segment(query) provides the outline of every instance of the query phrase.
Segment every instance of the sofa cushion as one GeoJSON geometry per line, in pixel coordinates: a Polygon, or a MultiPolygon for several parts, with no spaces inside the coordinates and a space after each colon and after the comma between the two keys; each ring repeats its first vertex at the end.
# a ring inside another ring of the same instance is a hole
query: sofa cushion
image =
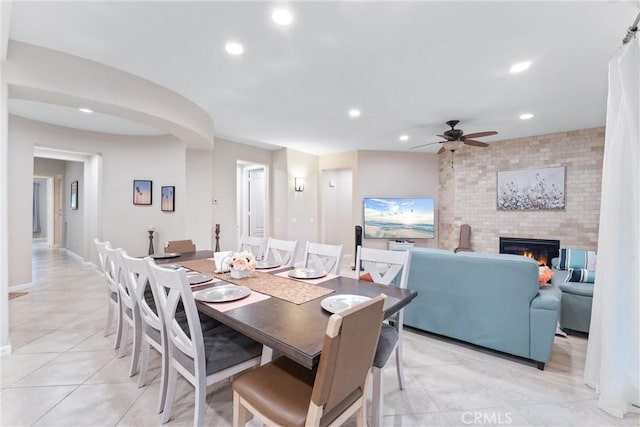
{"type": "Polygon", "coordinates": [[[560,250],[560,254],[558,266],[559,269],[566,270],[570,268],[586,269],[590,267],[595,268],[595,262],[596,252],[579,249],[574,249],[562,248],[560,250]]]}
{"type": "Polygon", "coordinates": [[[579,269],[569,268],[567,277],[564,282],[566,282],[594,283],[595,279],[595,271],[591,270],[583,269],[579,269]]]}
{"type": "Polygon", "coordinates": [[[566,282],[559,285],[560,290],[566,293],[576,295],[592,297],[593,295],[593,283],[566,282]]]}

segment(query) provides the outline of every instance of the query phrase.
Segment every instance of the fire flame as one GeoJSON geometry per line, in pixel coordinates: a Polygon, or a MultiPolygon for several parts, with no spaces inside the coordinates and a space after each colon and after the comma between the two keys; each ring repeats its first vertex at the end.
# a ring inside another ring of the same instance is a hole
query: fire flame
{"type": "Polygon", "coordinates": [[[531,258],[537,261],[539,265],[546,265],[547,263],[547,258],[544,256],[540,256],[539,258],[535,258],[533,252],[528,251],[524,251],[523,255],[527,257],[531,258]]]}

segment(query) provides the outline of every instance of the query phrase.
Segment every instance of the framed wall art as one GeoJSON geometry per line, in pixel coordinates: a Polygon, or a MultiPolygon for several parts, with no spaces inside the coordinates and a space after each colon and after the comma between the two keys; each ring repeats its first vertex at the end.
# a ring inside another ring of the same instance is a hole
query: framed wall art
{"type": "Polygon", "coordinates": [[[161,210],[167,212],[171,212],[175,211],[175,186],[161,186],[161,210]]]}
{"type": "Polygon", "coordinates": [[[497,210],[557,210],[565,208],[565,167],[550,167],[546,168],[506,171],[497,172],[497,210]]]}
{"type": "Polygon", "coordinates": [[[152,181],[148,180],[133,180],[133,205],[152,205],[152,181]]]}
{"type": "Polygon", "coordinates": [[[71,183],[70,200],[70,209],[75,210],[79,209],[78,208],[78,181],[76,180],[71,183]]]}

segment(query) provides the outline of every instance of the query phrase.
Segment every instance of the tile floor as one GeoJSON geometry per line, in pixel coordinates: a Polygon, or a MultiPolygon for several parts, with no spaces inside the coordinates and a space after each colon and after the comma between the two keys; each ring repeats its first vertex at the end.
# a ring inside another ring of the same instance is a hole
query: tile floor
{"type": "MultiPolygon", "coordinates": [[[[103,330],[106,313],[106,285],[93,266],[82,262],[62,251],[39,246],[34,248],[33,287],[28,294],[10,301],[10,335],[14,353],[1,359],[0,419],[1,425],[70,426],[144,426],[159,425],[158,403],[160,359],[153,350],[147,386],[137,388],[137,377],[128,377],[129,356],[118,359],[113,348],[114,334],[104,338],[103,330]]],[[[587,339],[580,337],[556,338],[552,357],[544,372],[537,370],[533,364],[484,350],[407,330],[405,345],[406,390],[398,391],[393,361],[385,371],[385,392],[384,425],[421,426],[507,425],[530,426],[593,426],[640,425],[638,415],[622,419],[612,418],[597,408],[596,394],[582,383],[587,339]]],[[[232,419],[232,391],[228,381],[208,388],[206,422],[209,426],[229,426],[232,419]]],[[[191,425],[193,415],[193,388],[182,380],[179,384],[173,418],[168,425],[191,425]]]]}

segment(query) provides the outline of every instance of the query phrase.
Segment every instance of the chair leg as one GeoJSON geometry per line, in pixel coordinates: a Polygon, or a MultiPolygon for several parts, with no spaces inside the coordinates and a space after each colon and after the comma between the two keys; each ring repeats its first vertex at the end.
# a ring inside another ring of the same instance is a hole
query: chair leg
{"type": "Polygon", "coordinates": [[[382,368],[373,367],[373,379],[372,402],[372,426],[377,427],[381,425],[382,418],[383,396],[383,381],[382,368]]]}
{"type": "Polygon", "coordinates": [[[132,354],[129,373],[130,377],[138,373],[138,369],[141,343],[142,340],[140,323],[139,319],[134,319],[133,332],[133,337],[132,354]]]}
{"type": "Polygon", "coordinates": [[[162,424],[166,423],[170,420],[172,409],[173,401],[175,397],[175,392],[177,377],[177,372],[175,368],[169,365],[169,369],[167,381],[167,394],[166,398],[164,402],[164,409],[162,413],[161,422],[162,424]]]}
{"type": "Polygon", "coordinates": [[[118,303],[118,319],[117,332],[115,340],[114,349],[119,349],[120,347],[122,333],[123,325],[123,320],[124,322],[122,311],[122,307],[120,303],[118,303]]]}
{"type": "Polygon", "coordinates": [[[405,387],[404,373],[403,358],[403,352],[402,350],[403,346],[402,339],[402,335],[400,335],[398,343],[395,351],[396,353],[396,366],[399,385],[400,390],[403,390],[405,387]]]}
{"type": "Polygon", "coordinates": [[[160,398],[158,412],[161,413],[164,411],[167,399],[168,389],[168,375],[169,363],[168,354],[169,352],[165,345],[164,340],[163,341],[163,351],[161,355],[161,367],[160,398]]]}
{"type": "Polygon", "coordinates": [[[141,364],[139,373],[138,388],[145,386],[146,375],[148,368],[150,345],[146,340],[142,339],[141,347],[141,351],[142,355],[141,364]]]}
{"type": "MultiPolygon", "coordinates": [[[[127,344],[128,337],[129,325],[125,323],[124,318],[123,319],[123,324],[122,329],[120,333],[120,343],[118,347],[118,352],[117,357],[120,358],[124,357],[127,344]]],[[[132,356],[133,358],[133,353],[132,356]]]]}
{"type": "Polygon", "coordinates": [[[242,405],[240,396],[234,389],[233,396],[233,426],[238,427],[245,427],[247,420],[247,412],[246,408],[242,405]]]}
{"type": "Polygon", "coordinates": [[[202,375],[198,375],[196,379],[195,390],[195,401],[194,422],[193,426],[202,427],[204,424],[205,415],[207,406],[206,403],[206,378],[202,375]]]}

